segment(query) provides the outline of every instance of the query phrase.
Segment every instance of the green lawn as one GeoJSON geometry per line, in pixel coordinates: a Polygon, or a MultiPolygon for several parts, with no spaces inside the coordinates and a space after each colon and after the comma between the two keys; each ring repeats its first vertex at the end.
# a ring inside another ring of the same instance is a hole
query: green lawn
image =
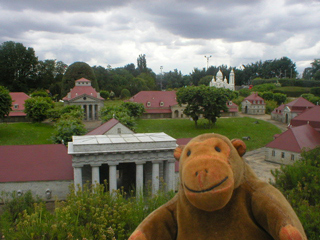
{"type": "Polygon", "coordinates": [[[140,133],[163,132],[175,138],[191,138],[204,133],[218,133],[226,136],[231,139],[236,138],[241,138],[245,136],[250,136],[252,140],[246,141],[248,150],[251,150],[265,146],[268,143],[273,140],[273,135],[276,134],[281,133],[281,130],[275,126],[267,122],[258,119],[259,124],[255,124],[257,119],[246,117],[242,118],[220,118],[218,120],[213,128],[207,128],[206,125],[207,120],[200,120],[197,128],[195,127],[194,122],[186,119],[173,119],[149,120],[141,119],[137,121],[137,127],[136,132],[140,133]]]}
{"type": "MultiPolygon", "coordinates": [[[[273,135],[281,132],[277,127],[267,122],[258,119],[259,124],[255,124],[257,119],[246,117],[241,118],[220,118],[214,127],[210,128],[207,127],[207,120],[199,120],[198,128],[195,127],[194,122],[187,119],[172,119],[150,120],[141,119],[137,121],[137,126],[136,133],[142,133],[163,132],[175,138],[191,138],[203,133],[210,133],[215,132],[226,136],[231,139],[236,138],[242,139],[243,136],[250,136],[252,140],[246,141],[248,150],[251,150],[262,147],[272,140],[273,135]]],[[[52,144],[50,138],[53,132],[53,126],[43,123],[9,123],[11,124],[2,123],[0,126],[0,145],[19,145],[42,144],[52,144]]]]}
{"type": "Polygon", "coordinates": [[[43,123],[0,123],[0,145],[22,145],[45,144],[52,144],[50,138],[53,132],[53,126],[43,123]]]}

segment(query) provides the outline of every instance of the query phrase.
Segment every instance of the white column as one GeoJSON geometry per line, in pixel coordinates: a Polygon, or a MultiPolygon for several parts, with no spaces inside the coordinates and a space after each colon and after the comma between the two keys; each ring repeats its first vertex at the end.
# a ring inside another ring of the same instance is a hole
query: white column
{"type": "Polygon", "coordinates": [[[136,162],[136,197],[138,198],[142,195],[143,191],[143,164],[146,162],[136,162]]]}
{"type": "Polygon", "coordinates": [[[159,177],[160,177],[159,174],[159,165],[160,165],[159,161],[153,161],[152,164],[152,194],[156,194],[158,192],[159,188],[159,182],[160,184],[159,177]]]}
{"type": "Polygon", "coordinates": [[[95,104],[93,104],[92,107],[92,120],[96,120],[95,115],[95,104]]]}
{"type": "Polygon", "coordinates": [[[90,116],[89,112],[90,114],[90,110],[89,105],[86,105],[87,113],[87,121],[91,120],[90,119],[89,116],[90,116]]]}
{"type": "Polygon", "coordinates": [[[117,167],[118,163],[108,163],[109,167],[109,192],[111,193],[114,191],[112,190],[117,190],[117,182],[116,169],[116,165],[117,167]]]}
{"type": "Polygon", "coordinates": [[[168,164],[167,181],[167,189],[168,191],[173,190],[175,190],[175,160],[171,160],[166,164],[168,164]]]}
{"type": "Polygon", "coordinates": [[[75,190],[77,191],[82,189],[82,166],[74,166],[74,182],[75,190]]]}
{"type": "Polygon", "coordinates": [[[98,184],[100,184],[100,174],[99,167],[102,165],[100,164],[93,164],[91,165],[92,171],[92,183],[93,185],[98,184]]]}

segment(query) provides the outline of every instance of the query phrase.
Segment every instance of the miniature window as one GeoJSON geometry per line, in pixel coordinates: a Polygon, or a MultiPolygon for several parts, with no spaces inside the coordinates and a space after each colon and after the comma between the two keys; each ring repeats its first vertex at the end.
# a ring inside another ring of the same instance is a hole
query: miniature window
{"type": "Polygon", "coordinates": [[[229,101],[229,106],[233,105],[232,104],[232,101],[229,101]]]}
{"type": "Polygon", "coordinates": [[[160,106],[164,106],[164,102],[160,102],[160,106]]]}
{"type": "Polygon", "coordinates": [[[257,104],[260,104],[260,101],[258,99],[257,104]]]}
{"type": "Polygon", "coordinates": [[[275,154],[275,150],[272,151],[272,155],[274,158],[275,154]]]}
{"type": "Polygon", "coordinates": [[[19,105],[18,104],[14,104],[14,109],[18,109],[19,107],[19,105]]]}
{"type": "Polygon", "coordinates": [[[151,105],[151,103],[149,102],[147,102],[147,106],[150,107],[151,105]]]}
{"type": "Polygon", "coordinates": [[[120,134],[121,134],[121,128],[117,128],[117,133],[120,134]]]}
{"type": "Polygon", "coordinates": [[[291,160],[294,161],[295,159],[295,158],[294,154],[291,154],[291,160]]]}
{"type": "Polygon", "coordinates": [[[281,154],[281,158],[284,158],[285,157],[285,153],[283,151],[281,154]]]}

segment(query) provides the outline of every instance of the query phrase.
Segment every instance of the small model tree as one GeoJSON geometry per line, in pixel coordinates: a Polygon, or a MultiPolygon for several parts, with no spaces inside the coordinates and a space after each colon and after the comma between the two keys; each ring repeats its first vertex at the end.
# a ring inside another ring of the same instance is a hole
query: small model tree
{"type": "Polygon", "coordinates": [[[0,87],[0,119],[2,119],[6,116],[8,116],[11,110],[12,102],[12,100],[8,90],[5,87],[1,86],[0,87]]]}
{"type": "Polygon", "coordinates": [[[36,96],[38,97],[33,97],[25,101],[25,108],[24,112],[27,114],[27,118],[29,118],[34,122],[41,122],[48,118],[48,110],[53,108],[54,106],[53,102],[52,102],[51,98],[47,97],[40,97],[36,96]]]}

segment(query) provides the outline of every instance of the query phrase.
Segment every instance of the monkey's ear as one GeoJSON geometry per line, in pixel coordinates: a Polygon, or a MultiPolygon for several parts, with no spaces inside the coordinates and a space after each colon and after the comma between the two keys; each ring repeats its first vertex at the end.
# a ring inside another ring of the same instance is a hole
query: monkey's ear
{"type": "Polygon", "coordinates": [[[242,140],[238,139],[235,139],[231,140],[232,143],[235,148],[240,156],[242,157],[246,152],[246,145],[242,140]]]}
{"type": "Polygon", "coordinates": [[[176,148],[174,152],[174,155],[175,159],[179,161],[179,160],[181,156],[181,154],[185,146],[186,145],[181,145],[177,147],[176,148]]]}

